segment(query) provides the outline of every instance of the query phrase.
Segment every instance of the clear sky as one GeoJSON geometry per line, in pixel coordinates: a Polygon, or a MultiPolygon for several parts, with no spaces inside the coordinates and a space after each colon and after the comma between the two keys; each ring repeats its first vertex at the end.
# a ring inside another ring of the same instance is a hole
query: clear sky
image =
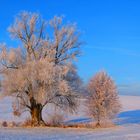
{"type": "Polygon", "coordinates": [[[34,12],[38,12],[43,15],[43,17],[48,19],[56,15],[61,15],[65,16],[66,21],[76,22],[78,27],[81,31],[82,35],[81,39],[87,43],[82,47],[83,55],[79,59],[77,63],[78,65],[78,71],[81,77],[87,82],[91,76],[100,70],[106,70],[113,78],[117,83],[122,94],[130,94],[134,95],[138,94],[140,95],[140,0],[3,0],[0,4],[0,42],[6,42],[11,43],[7,32],[7,28],[11,23],[13,21],[13,17],[19,12],[23,10],[34,12]]]}

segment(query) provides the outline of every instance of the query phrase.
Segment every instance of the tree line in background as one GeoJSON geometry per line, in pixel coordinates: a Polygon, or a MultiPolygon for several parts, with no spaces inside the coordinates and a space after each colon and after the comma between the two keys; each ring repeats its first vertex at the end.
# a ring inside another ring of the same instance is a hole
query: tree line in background
{"type": "Polygon", "coordinates": [[[33,126],[45,125],[47,123],[43,120],[42,113],[43,109],[49,104],[54,104],[56,108],[62,109],[65,112],[69,111],[69,112],[73,113],[77,110],[78,106],[78,99],[79,101],[84,91],[88,95],[86,104],[89,115],[94,118],[97,122],[97,126],[100,126],[102,121],[106,119],[110,119],[114,118],[116,114],[120,111],[120,106],[117,89],[113,80],[104,72],[100,72],[95,75],[89,82],[86,88],[83,85],[81,78],[78,76],[76,67],[73,62],[80,54],[80,48],[82,44],[80,40],[80,35],[75,25],[73,24],[64,24],[61,17],[56,17],[56,16],[52,19],[47,21],[42,18],[39,14],[27,12],[22,12],[17,15],[14,22],[8,29],[9,32],[12,38],[16,39],[19,44],[19,47],[13,48],[8,47],[6,44],[1,44],[0,64],[1,84],[1,94],[4,96],[11,96],[14,98],[13,107],[13,111],[14,115],[20,116],[23,112],[28,111],[30,112],[31,120],[33,126]]]}

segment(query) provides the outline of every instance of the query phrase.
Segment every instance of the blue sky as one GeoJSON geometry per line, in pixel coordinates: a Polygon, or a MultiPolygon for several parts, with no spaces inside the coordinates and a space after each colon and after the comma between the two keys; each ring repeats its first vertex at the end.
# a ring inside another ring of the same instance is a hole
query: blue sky
{"type": "Polygon", "coordinates": [[[0,42],[6,42],[12,45],[7,32],[7,28],[12,22],[15,15],[19,12],[23,10],[34,12],[38,12],[43,15],[44,18],[48,19],[56,15],[61,15],[65,16],[66,21],[76,22],[79,29],[82,33],[81,39],[87,43],[82,47],[83,55],[79,59],[77,63],[78,65],[78,71],[81,77],[87,82],[91,76],[100,70],[106,70],[113,78],[117,83],[122,94],[130,94],[134,95],[139,94],[140,96],[140,8],[140,0],[11,0],[5,0],[1,1],[0,8],[0,42]]]}

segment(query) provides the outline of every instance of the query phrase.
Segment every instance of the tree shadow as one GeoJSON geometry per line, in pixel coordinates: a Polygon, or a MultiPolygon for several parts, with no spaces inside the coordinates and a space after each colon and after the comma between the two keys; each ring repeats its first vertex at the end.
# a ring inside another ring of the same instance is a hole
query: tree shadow
{"type": "MultiPolygon", "coordinates": [[[[113,121],[113,122],[118,125],[134,124],[140,124],[140,110],[134,110],[130,111],[122,112],[116,117],[118,118],[113,121]]],[[[85,117],[80,117],[82,118],[77,118],[66,121],[64,122],[67,124],[72,124],[85,123],[89,123],[93,121],[91,118],[85,117]]]]}
{"type": "Polygon", "coordinates": [[[79,119],[74,119],[64,122],[68,124],[72,124],[75,123],[73,124],[78,123],[88,123],[92,121],[92,119],[90,118],[77,118],[79,119]]]}
{"type": "Polygon", "coordinates": [[[133,111],[129,111],[123,112],[118,115],[118,119],[116,123],[116,124],[120,125],[129,124],[140,124],[140,110],[131,110],[133,111]]]}

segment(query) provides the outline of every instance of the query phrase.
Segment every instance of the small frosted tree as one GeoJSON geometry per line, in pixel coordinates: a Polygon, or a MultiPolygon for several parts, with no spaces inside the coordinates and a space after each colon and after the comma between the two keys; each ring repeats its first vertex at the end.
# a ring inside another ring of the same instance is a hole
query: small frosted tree
{"type": "Polygon", "coordinates": [[[101,121],[111,119],[113,119],[115,116],[120,110],[120,104],[119,100],[118,93],[116,86],[114,82],[111,78],[112,77],[108,76],[106,72],[99,72],[92,78],[91,79],[88,84],[88,91],[90,96],[89,97],[88,103],[89,115],[94,118],[97,122],[96,126],[99,127],[101,126],[101,121]]]}
{"type": "Polygon", "coordinates": [[[33,124],[34,125],[39,125],[44,123],[42,116],[42,110],[47,104],[51,103],[64,110],[68,110],[72,112],[76,110],[76,104],[77,106],[76,97],[76,93],[78,92],[76,89],[76,85],[79,86],[80,78],[76,75],[76,71],[72,64],[72,60],[79,55],[79,47],[82,45],[79,41],[79,34],[76,30],[75,26],[71,24],[65,26],[62,22],[62,18],[58,17],[54,17],[52,20],[46,21],[41,18],[40,15],[34,13],[22,12],[16,18],[14,24],[10,25],[9,31],[12,37],[16,39],[20,42],[20,47],[14,48],[9,49],[5,44],[1,45],[1,53],[0,57],[1,67],[0,65],[1,75],[2,91],[5,96],[12,96],[16,99],[13,105],[14,113],[15,115],[19,115],[23,112],[28,110],[30,112],[33,124]],[[72,84],[74,80],[75,84],[72,84]]]}

